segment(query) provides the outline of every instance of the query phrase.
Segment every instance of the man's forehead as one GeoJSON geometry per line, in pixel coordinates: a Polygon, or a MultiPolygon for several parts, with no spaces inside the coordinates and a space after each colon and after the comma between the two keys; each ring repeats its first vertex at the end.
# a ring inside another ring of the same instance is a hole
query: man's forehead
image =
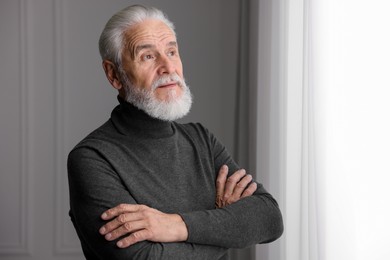
{"type": "MultiPolygon", "coordinates": [[[[150,49],[157,48],[156,44],[152,43],[144,42],[145,43],[141,43],[135,44],[135,51],[143,49],[150,49]]],[[[177,42],[174,40],[170,41],[164,42],[165,47],[177,47],[177,42]]]]}
{"type": "Polygon", "coordinates": [[[153,45],[162,44],[170,46],[177,46],[177,42],[175,34],[164,22],[157,20],[147,20],[142,22],[131,27],[126,33],[127,42],[126,44],[128,49],[135,51],[141,48],[150,47],[153,45]]]}

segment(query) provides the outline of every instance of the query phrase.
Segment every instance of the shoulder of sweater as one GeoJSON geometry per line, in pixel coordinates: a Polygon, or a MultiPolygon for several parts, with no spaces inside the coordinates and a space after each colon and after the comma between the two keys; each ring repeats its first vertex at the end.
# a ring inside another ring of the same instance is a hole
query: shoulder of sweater
{"type": "Polygon", "coordinates": [[[214,143],[216,139],[215,138],[214,134],[209,131],[205,126],[200,123],[186,123],[182,124],[178,123],[174,123],[176,127],[176,128],[183,132],[189,136],[193,139],[198,141],[203,140],[203,142],[208,143],[214,143]]]}
{"type": "Polygon", "coordinates": [[[115,128],[110,120],[109,120],[91,132],[85,137],[77,144],[75,146],[72,150],[72,151],[79,148],[86,147],[93,148],[97,148],[103,144],[108,142],[108,140],[113,139],[109,137],[117,132],[115,128]]]}

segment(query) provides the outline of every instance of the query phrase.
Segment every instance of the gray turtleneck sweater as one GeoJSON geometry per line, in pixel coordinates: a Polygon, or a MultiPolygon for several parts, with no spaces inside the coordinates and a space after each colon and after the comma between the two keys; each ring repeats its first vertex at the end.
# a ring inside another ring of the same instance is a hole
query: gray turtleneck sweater
{"type": "Polygon", "coordinates": [[[120,104],[113,111],[111,117],[106,123],[90,134],[71,151],[68,158],[68,171],[70,194],[70,215],[82,245],[86,259],[218,259],[225,255],[228,248],[243,248],[254,244],[270,242],[278,238],[283,231],[282,217],[277,203],[260,183],[255,194],[223,208],[215,209],[215,188],[216,178],[220,167],[225,163],[229,168],[229,175],[239,169],[225,148],[209,131],[199,124],[182,124],[154,119],[128,103],[120,100],[120,104]],[[179,243],[157,243],[146,241],[135,244],[125,249],[121,249],[116,246],[115,241],[109,242],[97,231],[105,222],[99,217],[104,211],[121,203],[143,204],[166,213],[175,213],[180,214],[188,228],[188,241],[179,243]]]}

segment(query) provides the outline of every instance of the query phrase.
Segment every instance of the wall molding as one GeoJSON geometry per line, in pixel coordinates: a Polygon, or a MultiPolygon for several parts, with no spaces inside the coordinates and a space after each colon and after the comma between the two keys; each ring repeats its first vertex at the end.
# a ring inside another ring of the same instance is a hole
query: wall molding
{"type": "Polygon", "coordinates": [[[29,92],[30,86],[29,87],[30,77],[28,68],[29,56],[29,43],[31,42],[29,32],[29,25],[28,21],[29,15],[29,6],[27,0],[18,0],[19,18],[19,40],[18,44],[19,54],[18,60],[20,85],[19,86],[19,95],[20,103],[19,122],[20,126],[19,137],[20,142],[19,149],[20,166],[17,172],[19,173],[19,178],[18,189],[20,190],[19,209],[19,222],[17,226],[19,227],[18,234],[19,239],[18,243],[13,245],[9,244],[5,245],[0,245],[0,255],[31,255],[31,223],[28,222],[31,218],[30,201],[31,196],[30,196],[29,180],[31,165],[30,155],[32,154],[31,143],[30,101],[31,96],[29,92]]]}
{"type": "Polygon", "coordinates": [[[55,156],[55,174],[54,183],[55,191],[54,212],[55,218],[53,230],[54,232],[54,254],[59,256],[66,255],[82,255],[82,251],[78,239],[76,241],[71,241],[69,227],[66,223],[70,223],[69,215],[64,213],[69,207],[67,195],[67,183],[66,160],[67,156],[66,145],[66,118],[65,114],[66,110],[65,99],[66,96],[64,82],[64,60],[65,55],[64,51],[65,27],[64,1],[60,0],[53,0],[54,40],[54,55],[55,77],[54,81],[55,89],[55,117],[53,121],[55,124],[55,142],[54,146],[55,156]]]}

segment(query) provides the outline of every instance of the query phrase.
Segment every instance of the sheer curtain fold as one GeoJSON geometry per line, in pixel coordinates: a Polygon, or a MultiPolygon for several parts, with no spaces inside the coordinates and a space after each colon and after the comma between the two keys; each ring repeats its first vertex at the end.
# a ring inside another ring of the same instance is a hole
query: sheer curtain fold
{"type": "MultiPolygon", "coordinates": [[[[310,33],[312,29],[310,25],[310,0],[289,0],[280,2],[278,13],[280,25],[279,49],[281,62],[279,67],[275,67],[282,79],[279,85],[270,85],[269,88],[279,88],[279,102],[269,106],[279,106],[279,113],[275,115],[280,118],[280,126],[279,137],[281,146],[278,160],[274,160],[274,163],[280,163],[282,169],[280,173],[279,183],[280,204],[284,215],[285,231],[281,241],[273,251],[279,250],[280,259],[297,260],[315,260],[320,259],[319,252],[320,248],[319,223],[319,209],[321,205],[318,184],[319,179],[316,173],[316,126],[315,121],[317,117],[314,100],[315,94],[311,79],[312,61],[310,33]]],[[[273,260],[272,255],[279,255],[274,252],[268,255],[268,260],[273,260]]],[[[277,174],[273,171],[268,174],[277,174]]]]}
{"type": "Polygon", "coordinates": [[[321,110],[317,103],[319,96],[319,92],[316,88],[313,76],[316,69],[313,50],[313,33],[317,31],[311,0],[288,0],[286,6],[286,22],[285,54],[286,66],[284,70],[286,77],[285,84],[281,87],[285,90],[284,103],[284,109],[281,115],[285,123],[283,133],[281,137],[284,141],[284,178],[284,199],[283,203],[285,208],[286,231],[281,251],[284,252],[283,259],[294,260],[314,260],[325,259],[321,251],[323,247],[324,223],[324,202],[325,196],[322,172],[317,169],[323,165],[318,156],[323,156],[321,143],[322,133],[319,128],[323,125],[321,110]]]}
{"type": "Polygon", "coordinates": [[[314,90],[311,76],[312,66],[312,58],[310,37],[312,28],[310,5],[310,0],[303,0],[303,49],[302,53],[303,57],[302,94],[302,144],[301,149],[302,153],[301,168],[301,212],[300,255],[300,260],[319,260],[318,247],[319,243],[318,230],[318,208],[320,205],[317,192],[319,191],[317,182],[316,163],[316,131],[314,121],[316,117],[316,112],[314,104],[314,90]]]}

